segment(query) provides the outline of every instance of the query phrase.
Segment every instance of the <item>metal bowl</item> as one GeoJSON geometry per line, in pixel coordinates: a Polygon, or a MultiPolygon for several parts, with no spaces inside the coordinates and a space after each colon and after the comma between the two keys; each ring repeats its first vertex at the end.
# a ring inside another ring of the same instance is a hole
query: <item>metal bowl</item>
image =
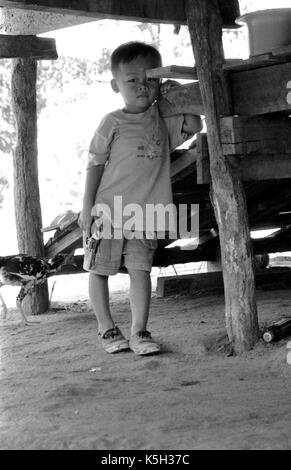
{"type": "Polygon", "coordinates": [[[257,11],[246,14],[236,19],[236,23],[239,25],[247,25],[249,40],[249,56],[254,56],[264,54],[272,51],[272,50],[281,46],[291,45],[291,8],[281,8],[279,9],[273,9],[257,11]]]}

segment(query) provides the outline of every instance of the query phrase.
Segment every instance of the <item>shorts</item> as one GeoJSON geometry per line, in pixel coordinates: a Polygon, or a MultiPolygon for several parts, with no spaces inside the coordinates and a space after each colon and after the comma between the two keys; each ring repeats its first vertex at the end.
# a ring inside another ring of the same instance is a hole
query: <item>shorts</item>
{"type": "Polygon", "coordinates": [[[128,239],[124,237],[120,239],[113,238],[109,239],[102,238],[96,241],[96,247],[93,253],[84,247],[84,264],[83,266],[86,271],[101,275],[113,275],[119,272],[124,272],[125,267],[127,271],[131,269],[136,270],[151,271],[154,253],[157,247],[157,239],[137,238],[128,239]]]}

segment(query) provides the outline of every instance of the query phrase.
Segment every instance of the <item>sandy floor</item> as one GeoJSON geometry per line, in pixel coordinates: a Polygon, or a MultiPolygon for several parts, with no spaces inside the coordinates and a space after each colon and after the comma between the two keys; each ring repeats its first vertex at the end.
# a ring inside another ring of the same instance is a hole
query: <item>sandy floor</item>
{"type": "MultiPolygon", "coordinates": [[[[149,328],[162,345],[162,354],[141,359],[129,351],[112,356],[105,353],[97,346],[96,320],[90,307],[86,301],[56,305],[55,301],[50,312],[37,318],[41,323],[30,327],[18,327],[19,315],[11,309],[7,323],[1,322],[1,396],[0,449],[77,449],[124,450],[151,449],[162,450],[175,449],[184,450],[207,449],[291,449],[291,367],[286,364],[286,340],[269,345],[260,341],[254,350],[239,357],[228,357],[225,333],[223,296],[217,295],[209,296],[158,298],[153,294],[151,318],[149,328]]],[[[261,328],[272,320],[291,315],[291,290],[258,292],[258,307],[261,328]]],[[[113,293],[112,308],[117,322],[127,335],[129,330],[129,307],[126,290],[113,293]]]]}

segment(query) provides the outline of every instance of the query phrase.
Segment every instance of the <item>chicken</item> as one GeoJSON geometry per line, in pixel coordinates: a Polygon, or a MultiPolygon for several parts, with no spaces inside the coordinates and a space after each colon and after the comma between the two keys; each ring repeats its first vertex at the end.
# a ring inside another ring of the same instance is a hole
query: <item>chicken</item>
{"type": "MultiPolygon", "coordinates": [[[[73,264],[73,254],[60,253],[53,258],[49,260],[24,254],[22,254],[0,257],[0,288],[5,285],[22,286],[16,299],[16,304],[22,316],[22,325],[26,325],[30,324],[27,319],[22,307],[22,302],[26,295],[31,293],[35,286],[44,282],[48,277],[53,275],[65,264],[73,264]]],[[[0,292],[0,300],[2,303],[2,309],[4,318],[7,316],[7,307],[0,292]]]]}

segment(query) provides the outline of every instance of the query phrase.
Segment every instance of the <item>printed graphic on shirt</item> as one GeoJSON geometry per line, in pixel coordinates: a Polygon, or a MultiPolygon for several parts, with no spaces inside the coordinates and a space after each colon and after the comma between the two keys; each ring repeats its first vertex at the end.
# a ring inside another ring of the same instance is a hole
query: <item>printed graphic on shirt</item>
{"type": "Polygon", "coordinates": [[[137,152],[137,157],[142,158],[147,158],[150,160],[152,160],[156,158],[162,157],[161,143],[161,139],[159,135],[153,134],[146,144],[140,145],[137,147],[138,153],[137,152]]]}

